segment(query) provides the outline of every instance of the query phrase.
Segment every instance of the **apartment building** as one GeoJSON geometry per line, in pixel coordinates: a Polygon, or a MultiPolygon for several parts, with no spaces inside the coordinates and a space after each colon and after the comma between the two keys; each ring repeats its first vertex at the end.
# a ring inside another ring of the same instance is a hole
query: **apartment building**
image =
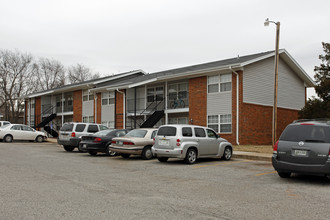
{"type": "MultiPolygon", "coordinates": [[[[211,127],[223,137],[236,144],[270,144],[272,132],[272,110],[274,93],[273,89],[274,81],[274,51],[266,52],[169,70],[148,74],[141,70],[125,73],[81,83],[69,85],[51,90],[37,93],[26,96],[25,123],[47,130],[58,130],[64,122],[77,121],[101,123],[111,128],[122,128],[155,127],[165,124],[193,124],[211,127]]],[[[306,99],[306,87],[313,87],[315,83],[286,50],[282,49],[280,53],[278,95],[278,127],[277,134],[280,135],[285,126],[298,118],[298,111],[304,106],[306,99]]]]}

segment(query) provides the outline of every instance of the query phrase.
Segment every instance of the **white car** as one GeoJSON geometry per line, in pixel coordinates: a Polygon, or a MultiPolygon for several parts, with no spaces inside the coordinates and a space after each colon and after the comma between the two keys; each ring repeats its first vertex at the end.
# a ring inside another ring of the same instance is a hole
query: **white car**
{"type": "Polygon", "coordinates": [[[8,124],[0,128],[0,139],[4,141],[5,142],[11,142],[14,140],[28,140],[32,141],[41,142],[47,139],[47,137],[44,132],[37,131],[34,129],[26,125],[20,124],[8,124]]]}

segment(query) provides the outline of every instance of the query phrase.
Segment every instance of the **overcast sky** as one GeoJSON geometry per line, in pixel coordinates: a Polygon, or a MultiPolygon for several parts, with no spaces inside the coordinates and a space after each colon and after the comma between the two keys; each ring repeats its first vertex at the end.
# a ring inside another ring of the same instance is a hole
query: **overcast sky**
{"type": "Polygon", "coordinates": [[[86,0],[0,0],[0,49],[18,50],[22,52],[30,53],[36,57],[46,57],[58,60],[66,66],[74,65],[80,63],[103,75],[141,69],[148,73],[202,63],[267,51],[274,50],[275,46],[275,25],[271,23],[268,28],[263,25],[265,18],[281,22],[280,47],[286,49],[310,76],[314,75],[314,66],[320,64],[319,55],[323,53],[321,42],[330,42],[330,0],[271,0],[243,0],[239,1],[227,0],[86,0]]]}

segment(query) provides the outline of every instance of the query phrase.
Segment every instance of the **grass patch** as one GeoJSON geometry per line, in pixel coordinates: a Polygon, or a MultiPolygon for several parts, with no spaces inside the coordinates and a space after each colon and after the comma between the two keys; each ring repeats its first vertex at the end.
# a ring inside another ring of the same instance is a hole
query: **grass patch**
{"type": "Polygon", "coordinates": [[[263,153],[267,153],[271,154],[273,153],[273,149],[271,145],[235,145],[234,147],[233,145],[234,151],[239,151],[252,152],[263,153]]]}

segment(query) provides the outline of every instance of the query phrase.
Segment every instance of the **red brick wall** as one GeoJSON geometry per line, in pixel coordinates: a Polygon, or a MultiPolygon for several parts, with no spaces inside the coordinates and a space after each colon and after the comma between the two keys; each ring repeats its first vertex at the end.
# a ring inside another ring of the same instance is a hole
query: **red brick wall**
{"type": "MultiPolygon", "coordinates": [[[[273,107],[269,106],[265,106],[257,105],[253,104],[243,103],[242,109],[243,109],[242,113],[240,116],[240,144],[248,144],[267,145],[272,144],[272,123],[273,107]]],[[[298,110],[293,110],[278,108],[277,129],[277,139],[278,139],[285,127],[289,124],[294,120],[298,119],[298,110]]]]}
{"type": "Polygon", "coordinates": [[[36,97],[35,100],[35,125],[38,125],[41,121],[41,97],[36,97]]]}
{"type": "Polygon", "coordinates": [[[206,126],[207,124],[207,76],[202,76],[204,77],[200,77],[189,79],[189,123],[195,125],[206,126]]]}
{"type": "Polygon", "coordinates": [[[79,91],[74,91],[73,96],[73,121],[76,122],[82,122],[82,90],[77,90],[79,91]]]}
{"type": "MultiPolygon", "coordinates": [[[[97,117],[96,123],[102,124],[101,123],[101,100],[102,102],[101,97],[101,93],[97,93],[96,96],[97,94],[97,101],[96,106],[97,104],[97,110],[96,115],[97,115],[96,119],[97,117]]],[[[95,113],[95,110],[94,111],[95,113]]]]}
{"type": "Polygon", "coordinates": [[[25,123],[27,126],[28,122],[28,110],[29,104],[28,106],[28,101],[26,98],[25,103],[25,111],[24,109],[25,113],[24,111],[25,117],[24,125],[25,123]]]}
{"type": "MultiPolygon", "coordinates": [[[[117,91],[115,93],[116,104],[115,102],[115,127],[116,129],[120,129],[124,128],[123,119],[123,109],[124,105],[123,98],[123,94],[117,91]]],[[[123,92],[125,92],[125,90],[120,90],[123,92]]]]}

